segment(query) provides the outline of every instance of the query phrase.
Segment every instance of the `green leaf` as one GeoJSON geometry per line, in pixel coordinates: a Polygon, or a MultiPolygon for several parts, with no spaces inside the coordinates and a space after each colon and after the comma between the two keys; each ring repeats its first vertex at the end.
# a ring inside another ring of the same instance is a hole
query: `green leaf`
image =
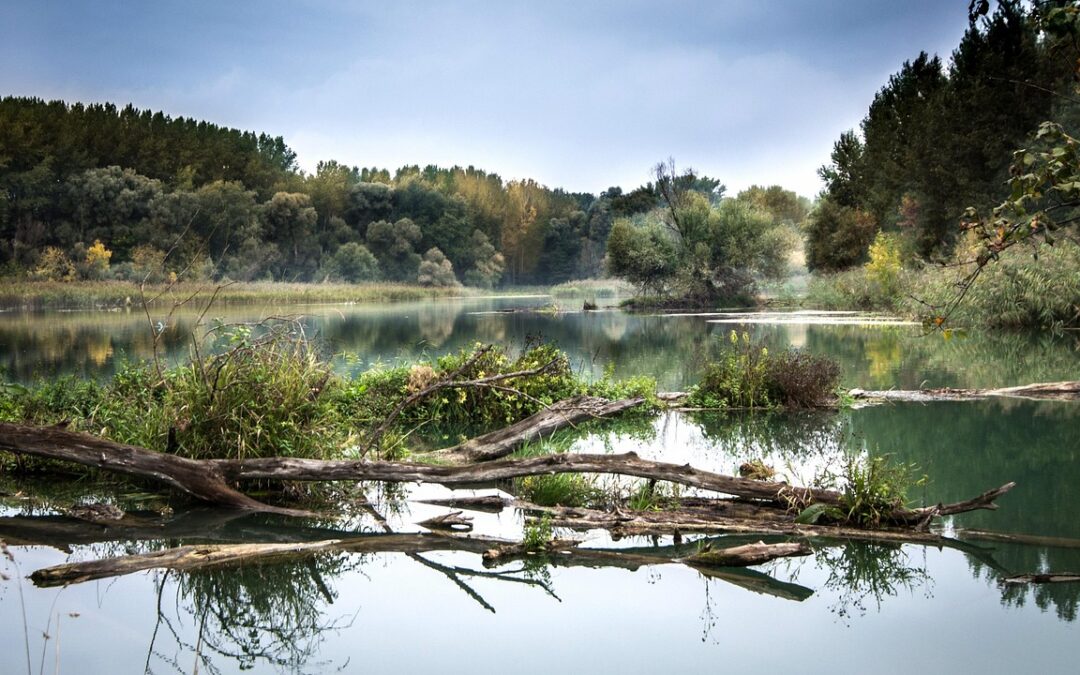
{"type": "Polygon", "coordinates": [[[823,503],[815,503],[802,510],[799,515],[795,518],[794,522],[798,524],[814,524],[818,522],[822,516],[826,516],[831,519],[842,520],[843,514],[839,509],[823,503]]]}

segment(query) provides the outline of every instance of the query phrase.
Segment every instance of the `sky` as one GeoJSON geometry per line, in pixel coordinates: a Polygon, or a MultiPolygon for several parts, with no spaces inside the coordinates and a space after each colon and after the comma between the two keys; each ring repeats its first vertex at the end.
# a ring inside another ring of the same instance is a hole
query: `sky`
{"type": "Polygon", "coordinates": [[[320,160],[393,169],[407,164],[472,165],[511,179],[532,178],[548,186],[595,193],[617,184],[629,190],[649,180],[651,166],[668,158],[725,182],[730,193],[754,184],[779,184],[811,197],[822,188],[816,173],[841,132],[856,127],[887,77],[922,50],[948,57],[967,27],[967,0],[650,0],[425,1],[269,0],[5,0],[0,10],[0,94],[137,106],[286,138],[304,171],[313,171],[320,160]]]}

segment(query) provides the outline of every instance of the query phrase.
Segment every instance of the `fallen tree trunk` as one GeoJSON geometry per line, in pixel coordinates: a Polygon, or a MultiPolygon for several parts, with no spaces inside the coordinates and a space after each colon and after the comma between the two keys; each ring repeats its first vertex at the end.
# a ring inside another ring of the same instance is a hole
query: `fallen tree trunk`
{"type": "MultiPolygon", "coordinates": [[[[349,539],[279,544],[189,545],[153,552],[58,565],[37,570],[30,575],[32,580],[38,587],[51,587],[120,576],[153,569],[192,571],[241,564],[268,564],[307,559],[312,556],[330,552],[415,554],[443,550],[483,553],[486,562],[512,560],[532,553],[514,542],[492,538],[427,534],[380,534],[361,536],[349,539]],[[497,550],[503,551],[502,555],[490,555],[497,550]]],[[[594,549],[578,548],[578,541],[554,540],[543,553],[554,553],[549,561],[554,565],[611,566],[635,569],[644,566],[667,564],[685,564],[705,567],[752,566],[781,557],[810,554],[809,548],[803,543],[768,544],[760,543],[712,550],[678,558],[679,547],[657,548],[646,554],[615,549],[594,549]]]]}
{"type": "Polygon", "coordinates": [[[872,402],[896,401],[901,402],[968,401],[996,397],[1010,397],[1040,400],[1080,400],[1080,381],[1064,381],[1051,383],[1039,383],[1013,387],[990,389],[939,388],[913,390],[873,390],[853,389],[848,392],[854,399],[872,402]]]}
{"type": "Polygon", "coordinates": [[[811,555],[812,551],[806,543],[796,542],[769,544],[760,541],[755,543],[734,547],[719,549],[706,548],[684,559],[685,563],[692,566],[711,567],[750,566],[759,564],[783,557],[811,555]]]}
{"type": "Polygon", "coordinates": [[[1037,584],[1060,583],[1075,583],[1080,582],[1080,574],[1076,573],[1063,572],[1059,573],[1036,573],[1016,575],[1004,578],[1000,581],[1005,584],[1037,584]]]}
{"type": "Polygon", "coordinates": [[[593,419],[609,417],[641,405],[645,400],[640,398],[611,401],[597,397],[581,396],[558,402],[523,420],[509,426],[469,440],[455,446],[433,452],[428,455],[455,462],[478,462],[489,461],[507,456],[526,443],[551,436],[554,432],[593,419]]]}
{"type": "Polygon", "coordinates": [[[99,469],[156,481],[185,492],[197,498],[225,507],[298,516],[311,516],[306,511],[276,507],[259,502],[236,490],[229,485],[218,468],[205,462],[152,451],[139,447],[114,442],[87,434],[72,432],[59,427],[34,427],[0,422],[0,449],[19,454],[72,462],[99,469]]]}
{"type": "MultiPolygon", "coordinates": [[[[795,511],[813,503],[840,505],[843,497],[836,491],[794,486],[783,483],[750,480],[696,469],[690,466],[641,459],[634,452],[617,455],[565,454],[516,459],[504,459],[478,464],[444,466],[405,462],[354,460],[320,460],[296,458],[256,458],[241,460],[190,460],[52,427],[44,428],[0,423],[0,449],[22,454],[70,461],[104,470],[161,481],[207,501],[234,508],[303,516],[308,512],[265,505],[231,488],[229,482],[252,480],[426,482],[454,486],[471,485],[528,476],[567,473],[615,474],[655,480],[776,504],[795,511]]],[[[963,502],[915,509],[895,509],[888,518],[896,523],[926,525],[932,517],[980,509],[997,509],[995,500],[1015,485],[1010,483],[963,502]]]]}

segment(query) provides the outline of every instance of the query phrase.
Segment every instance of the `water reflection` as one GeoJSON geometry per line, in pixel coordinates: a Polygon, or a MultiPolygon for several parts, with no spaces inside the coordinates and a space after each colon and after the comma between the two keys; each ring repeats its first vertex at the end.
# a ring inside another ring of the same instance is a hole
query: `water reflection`
{"type": "MultiPolygon", "coordinates": [[[[432,356],[465,348],[479,341],[520,347],[531,336],[541,336],[567,350],[577,368],[597,376],[610,366],[618,376],[647,375],[656,377],[662,389],[681,390],[696,381],[703,362],[718,352],[730,330],[746,330],[773,349],[796,346],[840,360],[846,385],[874,389],[932,386],[1001,386],[1066,379],[1080,379],[1080,336],[1019,333],[977,334],[945,340],[940,334],[925,335],[915,326],[711,324],[706,316],[630,315],[617,310],[593,312],[531,311],[549,301],[545,298],[466,298],[426,302],[356,306],[216,307],[206,318],[245,323],[280,314],[302,314],[308,335],[315,335],[343,372],[364,369],[375,363],[432,356]]],[[[146,317],[136,310],[109,312],[0,313],[0,370],[17,382],[69,373],[85,377],[108,377],[123,360],[152,358],[153,333],[146,317]]],[[[183,310],[172,316],[152,312],[150,323],[163,322],[159,348],[168,362],[185,361],[198,313],[183,310]]]]}

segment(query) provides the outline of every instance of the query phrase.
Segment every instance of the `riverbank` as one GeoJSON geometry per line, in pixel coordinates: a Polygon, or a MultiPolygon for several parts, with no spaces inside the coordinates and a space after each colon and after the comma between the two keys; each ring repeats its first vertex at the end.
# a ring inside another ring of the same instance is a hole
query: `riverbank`
{"type": "Polygon", "coordinates": [[[166,306],[193,296],[207,301],[213,296],[216,305],[266,303],[271,304],[358,303],[413,301],[437,298],[477,296],[491,292],[465,287],[426,287],[417,285],[390,283],[352,284],[323,284],[276,282],[252,282],[231,284],[223,286],[210,282],[149,285],[142,291],[137,283],[122,281],[68,282],[4,280],[0,281],[0,311],[52,309],[105,309],[142,305],[144,298],[148,305],[157,307],[166,306]]]}

